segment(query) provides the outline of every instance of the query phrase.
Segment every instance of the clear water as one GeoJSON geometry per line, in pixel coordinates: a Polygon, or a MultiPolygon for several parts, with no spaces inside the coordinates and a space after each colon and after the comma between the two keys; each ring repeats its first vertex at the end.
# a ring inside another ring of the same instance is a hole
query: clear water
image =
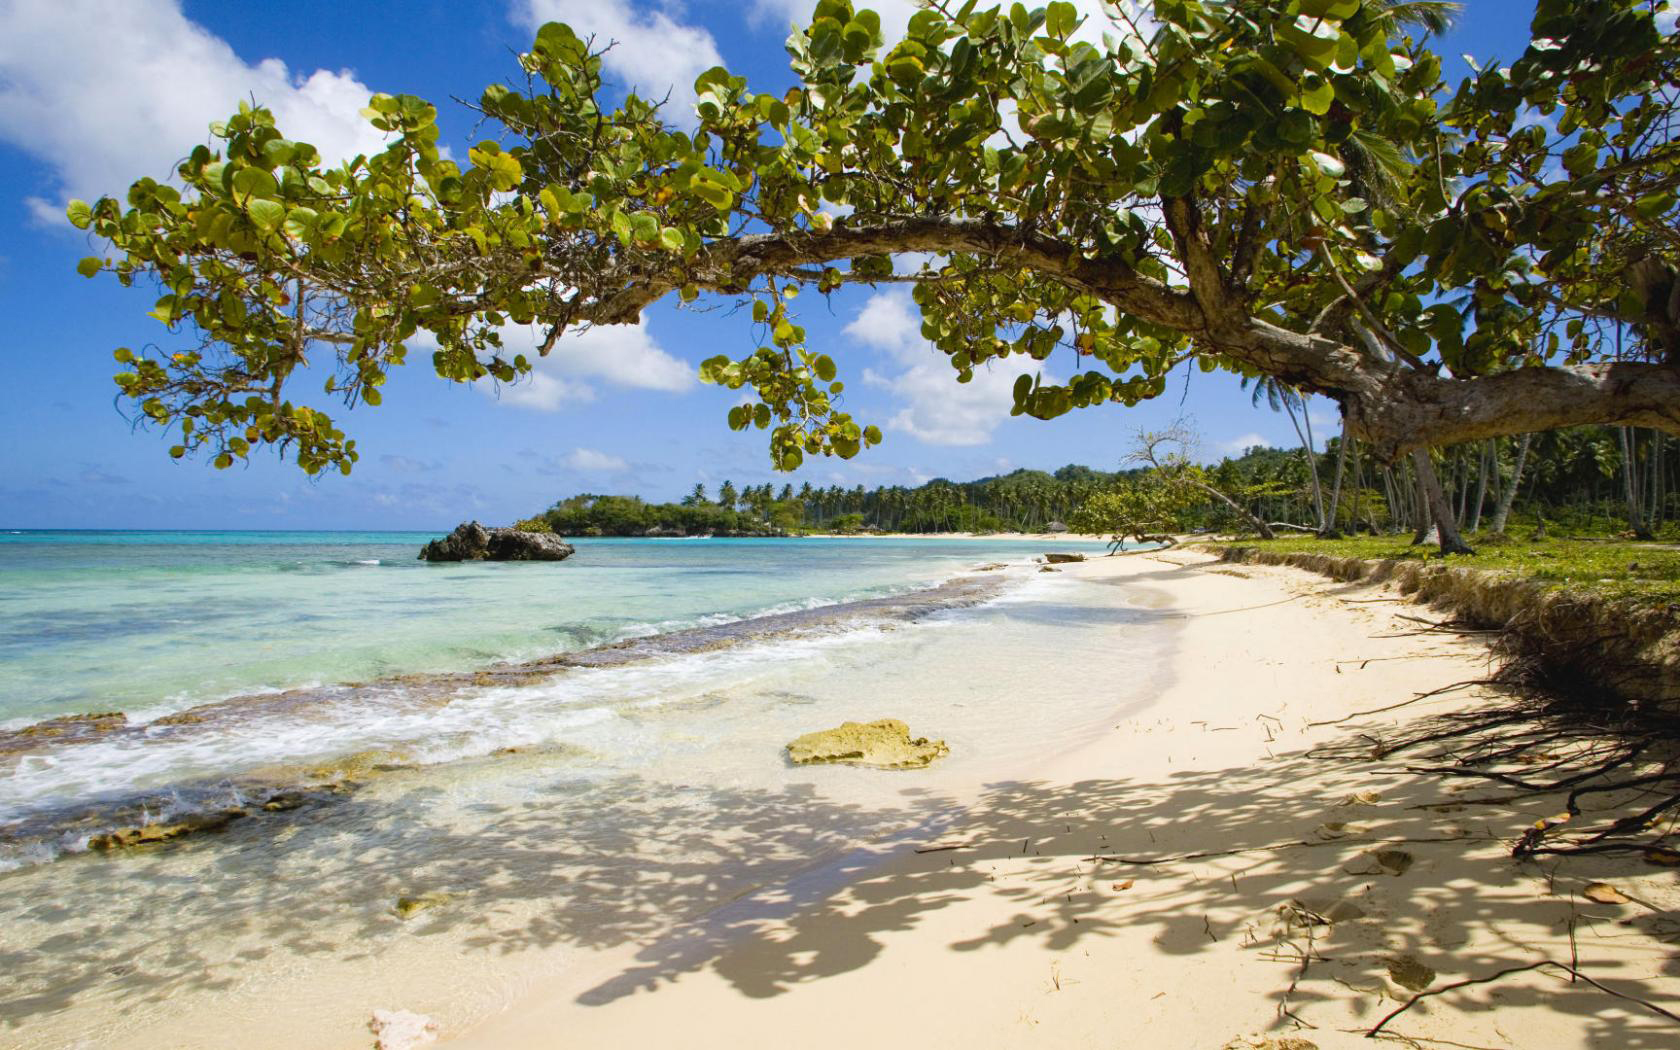
{"type": "Polygon", "coordinates": [[[135,812],[169,814],[243,803],[251,776],[294,782],[324,762],[372,751],[399,763],[433,765],[513,748],[594,746],[598,770],[639,747],[609,738],[626,712],[675,704],[740,677],[796,666],[851,635],[881,628],[877,620],[700,651],[618,667],[576,670],[539,682],[439,684],[436,678],[716,624],[758,625],[765,615],[926,588],[987,562],[1011,562],[1020,576],[1042,542],[945,540],[583,540],[567,562],[432,565],[415,557],[427,533],[43,533],[0,534],[0,729],[16,729],[66,714],[123,711],[127,726],[82,742],[55,734],[0,743],[0,840],[0,865],[45,858],[84,843],[91,829],[133,823],[135,812]],[[184,711],[192,724],[171,724],[184,711]]]}
{"type": "MultiPolygon", "coordinates": [[[[573,558],[556,564],[427,564],[415,557],[428,533],[178,532],[0,532],[0,729],[66,713],[123,710],[133,717],[152,717],[237,693],[373,679],[398,674],[470,669],[506,660],[528,659],[686,626],[924,586],[988,560],[1018,560],[1043,548],[1042,542],[940,540],[579,540],[573,558]]],[[[1074,541],[1057,549],[1097,549],[1074,541]]]]}

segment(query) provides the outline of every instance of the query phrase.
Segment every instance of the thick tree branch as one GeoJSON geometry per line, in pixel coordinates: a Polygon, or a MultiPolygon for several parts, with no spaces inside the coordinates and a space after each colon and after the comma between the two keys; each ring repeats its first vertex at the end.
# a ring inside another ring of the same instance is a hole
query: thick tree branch
{"type": "MultiPolygon", "coordinates": [[[[1469,379],[1443,378],[1375,357],[1357,345],[1321,334],[1294,332],[1236,308],[1186,201],[1167,208],[1176,236],[1184,245],[1191,290],[1173,288],[1113,259],[1090,259],[1060,239],[1004,224],[938,217],[915,217],[835,227],[832,231],[753,234],[712,242],[683,273],[608,272],[599,287],[613,287],[611,294],[574,301],[572,323],[635,324],[643,309],[687,280],[707,290],[736,293],[757,277],[785,275],[809,279],[812,266],[856,256],[908,252],[967,253],[1037,271],[1097,297],[1130,316],[1196,337],[1205,349],[1243,363],[1304,389],[1325,394],[1342,403],[1352,432],[1389,460],[1414,448],[1584,424],[1615,423],[1647,426],[1680,435],[1680,371],[1664,365],[1602,363],[1570,367],[1536,367],[1469,379]]],[[[1357,291],[1345,299],[1349,308],[1359,306],[1357,291]]]]}
{"type": "Polygon", "coordinates": [[[692,263],[687,274],[630,272],[603,275],[603,283],[618,283],[619,289],[611,294],[575,303],[578,321],[611,324],[636,323],[643,309],[687,280],[706,290],[734,293],[744,289],[754,277],[795,274],[811,265],[857,256],[909,252],[971,253],[1036,270],[1084,290],[1137,318],[1182,332],[1202,329],[1201,310],[1190,295],[1141,274],[1122,261],[1086,259],[1076,247],[1041,233],[992,222],[936,217],[912,217],[856,225],[840,224],[830,231],[752,234],[711,242],[692,263]]]}

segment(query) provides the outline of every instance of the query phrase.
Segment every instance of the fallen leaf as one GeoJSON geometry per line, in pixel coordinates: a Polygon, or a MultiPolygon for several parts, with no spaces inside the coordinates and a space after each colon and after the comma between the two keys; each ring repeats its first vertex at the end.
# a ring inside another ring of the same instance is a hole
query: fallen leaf
{"type": "Polygon", "coordinates": [[[1343,806],[1366,805],[1375,805],[1381,797],[1380,793],[1373,791],[1362,791],[1349,796],[1339,804],[1343,806]]]}
{"type": "Polygon", "coordinates": [[[1533,825],[1534,829],[1543,830],[1568,822],[1572,816],[1569,812],[1565,811],[1538,820],[1533,825]]]}
{"type": "Polygon", "coordinates": [[[1134,884],[1134,880],[1129,879],[1122,882],[1114,883],[1112,888],[1116,891],[1124,891],[1130,889],[1134,884]]]}
{"type": "Polygon", "coordinates": [[[1644,860],[1650,864],[1667,867],[1680,867],[1680,851],[1661,847],[1650,847],[1644,851],[1644,860]]]}
{"type": "Polygon", "coordinates": [[[1583,894],[1586,898],[1597,903],[1618,905],[1628,903],[1632,900],[1612,885],[1601,882],[1594,882],[1585,887],[1583,894]]]}

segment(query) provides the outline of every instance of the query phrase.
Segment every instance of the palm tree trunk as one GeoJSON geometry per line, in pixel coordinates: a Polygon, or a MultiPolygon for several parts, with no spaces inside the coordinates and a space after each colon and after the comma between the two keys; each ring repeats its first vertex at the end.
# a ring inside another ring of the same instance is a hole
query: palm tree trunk
{"type": "MultiPolygon", "coordinates": [[[[1344,417],[1328,513],[1329,518],[1324,531],[1333,535],[1338,532],[1339,512],[1349,439],[1344,417]]],[[[1357,532],[1357,522],[1354,522],[1354,531],[1357,532]]]]}
{"type": "Polygon", "coordinates": [[[1479,532],[1487,492],[1490,459],[1497,465],[1497,455],[1494,440],[1490,439],[1483,444],[1479,461],[1480,467],[1475,499],[1471,508],[1467,531],[1471,533],[1479,532]]]}
{"type": "Polygon", "coordinates": [[[1636,446],[1628,426],[1617,428],[1623,462],[1623,476],[1628,526],[1637,539],[1650,539],[1651,535],[1646,525],[1640,504],[1640,487],[1637,480],[1637,470],[1635,458],[1636,446]]]}
{"type": "Polygon", "coordinates": [[[1420,517],[1424,522],[1433,519],[1441,554],[1475,554],[1474,550],[1461,537],[1450,505],[1433,468],[1427,448],[1421,448],[1413,451],[1412,456],[1418,475],[1420,491],[1429,514],[1420,517]]]}
{"type": "Polygon", "coordinates": [[[1306,419],[1307,409],[1304,395],[1301,400],[1302,418],[1306,420],[1306,428],[1303,432],[1302,422],[1296,418],[1292,400],[1294,395],[1286,392],[1284,400],[1284,406],[1302,444],[1309,476],[1318,522],[1318,532],[1325,532],[1324,504],[1316,466],[1316,454],[1313,449],[1310,425],[1310,419],[1306,419]]]}
{"type": "Polygon", "coordinates": [[[1518,490],[1532,439],[1532,434],[1524,434],[1520,443],[1510,479],[1501,492],[1489,530],[1495,534],[1503,534],[1518,490]]]}

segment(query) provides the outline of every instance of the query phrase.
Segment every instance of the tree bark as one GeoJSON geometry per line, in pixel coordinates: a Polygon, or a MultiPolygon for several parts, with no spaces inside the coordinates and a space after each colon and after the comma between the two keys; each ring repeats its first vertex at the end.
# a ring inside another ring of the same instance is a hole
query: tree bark
{"type": "Polygon", "coordinates": [[[1475,554],[1474,550],[1461,537],[1450,506],[1435,472],[1427,449],[1417,449],[1412,452],[1412,459],[1417,472],[1420,491],[1427,512],[1421,519],[1428,522],[1431,518],[1442,555],[1455,554],[1475,554]]]}
{"type": "Polygon", "coordinates": [[[1349,437],[1344,423],[1339,443],[1337,460],[1328,512],[1329,518],[1326,528],[1327,532],[1333,535],[1339,532],[1339,509],[1349,441],[1349,437]]]}
{"type": "Polygon", "coordinates": [[[1532,439],[1532,434],[1525,434],[1520,441],[1511,476],[1507,485],[1502,489],[1490,527],[1492,533],[1501,535],[1505,532],[1506,524],[1518,490],[1532,439]]]}
{"type": "Polygon", "coordinates": [[[1490,462],[1497,468],[1497,451],[1492,438],[1482,444],[1479,460],[1480,467],[1475,498],[1466,530],[1472,534],[1479,531],[1487,491],[1490,462]]]}
{"type": "Polygon", "coordinates": [[[1621,426],[1617,430],[1623,463],[1623,484],[1628,526],[1638,540],[1652,538],[1645,521],[1641,504],[1636,457],[1637,448],[1630,427],[1621,426]]]}

